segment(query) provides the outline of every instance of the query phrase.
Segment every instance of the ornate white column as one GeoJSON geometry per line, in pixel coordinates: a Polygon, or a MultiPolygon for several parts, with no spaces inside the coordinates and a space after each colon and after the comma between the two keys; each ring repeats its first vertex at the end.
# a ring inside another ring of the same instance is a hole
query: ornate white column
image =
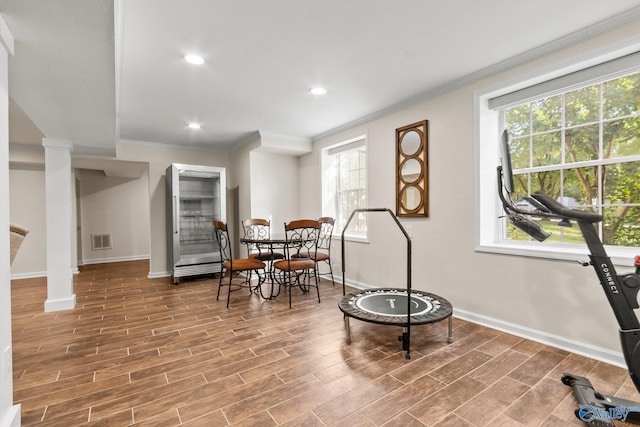
{"type": "Polygon", "coordinates": [[[47,286],[48,294],[44,308],[46,312],[70,309],[75,308],[76,298],[73,290],[72,251],[72,228],[73,186],[72,177],[71,154],[73,146],[72,140],[44,138],[43,143],[45,150],[46,231],[47,243],[46,253],[47,257],[47,286]]]}

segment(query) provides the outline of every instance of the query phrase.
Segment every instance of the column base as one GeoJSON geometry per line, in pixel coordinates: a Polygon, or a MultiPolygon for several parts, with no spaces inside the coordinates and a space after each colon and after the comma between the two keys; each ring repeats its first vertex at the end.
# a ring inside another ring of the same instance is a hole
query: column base
{"type": "Polygon", "coordinates": [[[75,293],[69,297],[62,299],[46,299],[44,306],[44,311],[47,312],[59,311],[63,310],[67,310],[75,308],[76,298],[75,293]]]}
{"type": "Polygon", "coordinates": [[[4,414],[0,414],[0,426],[5,427],[20,427],[21,423],[21,404],[17,404],[7,408],[4,414]]]}

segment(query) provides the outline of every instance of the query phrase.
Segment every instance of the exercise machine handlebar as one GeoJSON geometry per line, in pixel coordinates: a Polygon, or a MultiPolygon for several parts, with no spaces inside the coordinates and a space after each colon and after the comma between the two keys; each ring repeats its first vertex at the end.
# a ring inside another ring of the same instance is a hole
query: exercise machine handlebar
{"type": "Polygon", "coordinates": [[[578,221],[584,221],[590,223],[597,223],[603,220],[602,215],[595,213],[569,208],[552,198],[546,194],[539,192],[537,192],[531,195],[533,199],[539,202],[551,212],[564,219],[572,219],[578,221]]]}

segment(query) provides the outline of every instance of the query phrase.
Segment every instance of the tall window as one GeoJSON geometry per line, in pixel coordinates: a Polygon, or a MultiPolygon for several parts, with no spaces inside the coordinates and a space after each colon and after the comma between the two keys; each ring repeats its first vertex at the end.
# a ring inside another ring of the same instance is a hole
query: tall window
{"type": "MultiPolygon", "coordinates": [[[[527,203],[521,198],[536,191],[541,191],[572,207],[602,214],[605,218],[598,226],[604,244],[618,246],[640,246],[640,72],[629,75],[531,101],[502,110],[505,125],[511,136],[511,150],[517,199],[526,208],[527,203]]],[[[539,220],[544,229],[552,232],[551,241],[566,243],[583,243],[578,227],[559,227],[557,221],[539,220]]],[[[525,241],[529,237],[509,224],[505,238],[525,241]]]]}
{"type": "Polygon", "coordinates": [[[605,219],[596,226],[615,264],[630,265],[640,246],[640,52],[628,54],[622,48],[620,57],[611,60],[614,52],[587,60],[580,58],[587,66],[580,68],[578,63],[563,62],[563,67],[556,70],[547,69],[540,75],[530,74],[520,82],[512,80],[503,87],[494,87],[475,92],[475,187],[475,250],[570,260],[578,259],[587,252],[579,227],[561,227],[557,221],[533,217],[544,229],[553,233],[543,244],[534,241],[507,222],[497,197],[496,168],[499,163],[499,138],[504,127],[510,134],[515,190],[513,198],[520,209],[530,208],[523,197],[540,190],[570,207],[598,213],[605,219]]]}
{"type": "MultiPolygon", "coordinates": [[[[367,208],[367,168],[366,141],[365,137],[361,136],[327,148],[323,152],[323,215],[336,217],[335,231],[341,233],[354,209],[367,208]]],[[[358,213],[351,220],[345,234],[356,237],[366,237],[367,226],[365,213],[358,213]]]]}

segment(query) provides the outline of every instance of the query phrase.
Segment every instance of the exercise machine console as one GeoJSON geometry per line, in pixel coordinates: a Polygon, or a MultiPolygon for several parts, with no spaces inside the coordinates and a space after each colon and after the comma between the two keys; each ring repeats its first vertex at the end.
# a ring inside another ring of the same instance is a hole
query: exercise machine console
{"type": "MultiPolygon", "coordinates": [[[[582,265],[593,267],[618,322],[622,349],[630,376],[636,388],[640,392],[640,323],[633,309],[639,308],[637,297],[640,286],[640,256],[635,257],[635,272],[618,274],[599,237],[596,226],[603,218],[600,214],[570,208],[541,192],[537,192],[524,198],[534,210],[520,209],[510,197],[514,190],[509,148],[509,136],[505,129],[501,139],[502,162],[497,168],[499,196],[506,214],[512,224],[535,239],[541,242],[551,235],[541,228],[539,224],[532,220],[532,216],[556,219],[560,220],[560,225],[570,226],[573,221],[579,226],[589,251],[590,262],[582,265]]],[[[562,378],[563,384],[572,387],[574,396],[577,402],[576,417],[592,426],[612,426],[614,419],[640,420],[640,403],[598,393],[587,378],[565,373],[562,378]]]]}

